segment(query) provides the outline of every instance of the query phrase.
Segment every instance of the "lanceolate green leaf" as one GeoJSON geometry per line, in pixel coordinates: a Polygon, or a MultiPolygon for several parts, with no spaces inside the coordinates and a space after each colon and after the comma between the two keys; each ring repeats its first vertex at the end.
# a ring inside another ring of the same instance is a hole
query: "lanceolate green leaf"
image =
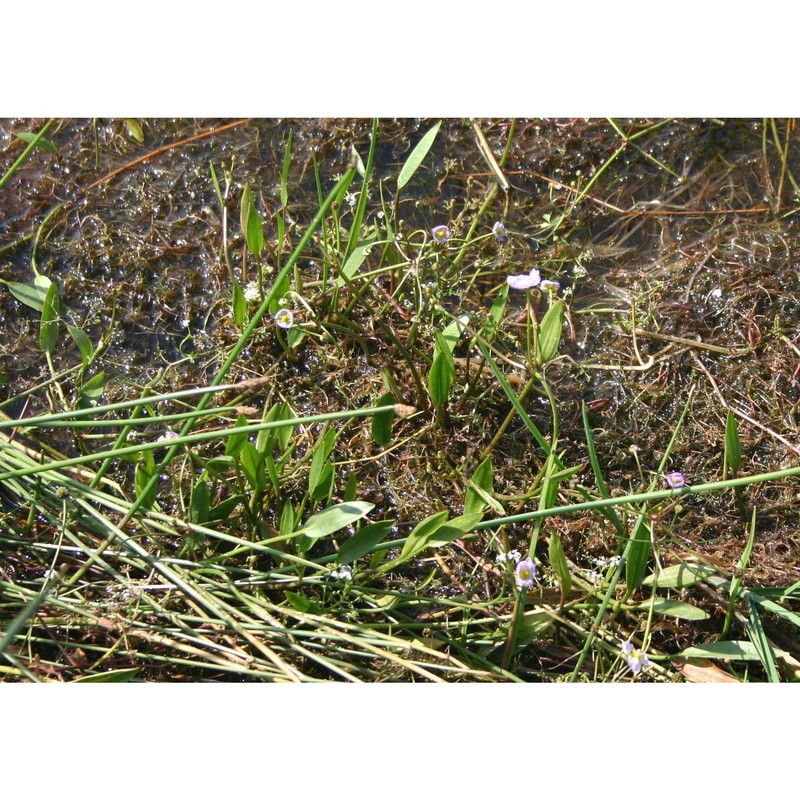
{"type": "Polygon", "coordinates": [[[289,129],[281,176],[280,192],[281,206],[285,209],[288,202],[288,176],[291,163],[292,145],[292,129],[289,129]]]}
{"type": "Polygon", "coordinates": [[[725,435],[725,457],[730,475],[724,475],[723,478],[732,477],[736,477],[741,464],[742,452],[737,422],[735,416],[730,410],[727,411],[725,435]]]}
{"type": "Polygon", "coordinates": [[[146,451],[142,453],[142,460],[136,465],[134,482],[137,497],[140,501],[140,505],[145,508],[151,508],[155,502],[157,494],[157,485],[149,483],[156,470],[154,458],[152,451],[146,451]]]}
{"type": "Polygon", "coordinates": [[[340,273],[337,280],[337,286],[341,287],[352,281],[353,278],[365,260],[370,250],[375,243],[377,237],[373,236],[368,239],[354,249],[341,269],[340,273]]]}
{"type": "Polygon", "coordinates": [[[144,133],[140,123],[135,119],[129,118],[124,121],[129,134],[134,140],[141,144],[144,142],[144,133]]]}
{"type": "Polygon", "coordinates": [[[248,482],[253,489],[258,492],[263,490],[266,478],[263,462],[263,457],[256,448],[250,441],[244,441],[239,455],[242,468],[248,482]]]}
{"type": "Polygon", "coordinates": [[[468,513],[448,521],[448,512],[442,511],[430,516],[418,524],[408,537],[399,557],[383,567],[378,571],[383,572],[395,567],[415,556],[430,547],[439,547],[463,536],[473,530],[474,526],[482,519],[482,512],[468,513]]]}
{"type": "Polygon", "coordinates": [[[88,367],[94,354],[94,348],[89,338],[85,332],[78,327],[68,324],[67,329],[77,346],[81,356],[82,362],[84,368],[88,367]]]}
{"type": "Polygon", "coordinates": [[[705,611],[698,607],[682,601],[658,598],[653,601],[648,600],[639,604],[637,608],[644,612],[648,612],[652,608],[654,613],[673,617],[681,619],[696,621],[707,619],[711,616],[705,611]]]}
{"type": "Polygon", "coordinates": [[[252,193],[249,184],[246,184],[242,194],[241,207],[241,225],[242,229],[245,234],[248,249],[259,259],[264,245],[264,239],[262,222],[255,205],[252,193]]]}
{"type": "Polygon", "coordinates": [[[320,538],[329,535],[346,527],[367,515],[375,506],[371,503],[360,501],[355,501],[350,503],[343,503],[329,507],[311,516],[306,522],[296,533],[300,533],[312,539],[320,538]]]}
{"type": "Polygon", "coordinates": [[[447,351],[440,350],[437,354],[434,360],[430,371],[428,380],[431,397],[435,405],[441,407],[447,402],[447,398],[455,378],[455,372],[452,355],[447,351]]]}
{"type": "Polygon", "coordinates": [[[45,275],[37,274],[34,280],[33,284],[28,284],[0,279],[0,283],[6,284],[14,296],[23,304],[37,311],[41,312],[43,308],[51,282],[45,275]]]}
{"type": "Polygon", "coordinates": [[[409,535],[399,557],[391,564],[397,564],[406,560],[426,546],[424,543],[435,531],[445,523],[449,516],[448,511],[440,511],[424,519],[419,523],[416,526],[409,535]]]}
{"type": "Polygon", "coordinates": [[[79,399],[79,408],[95,408],[102,397],[105,390],[105,371],[100,371],[84,382],[80,388],[79,399]]]}
{"type": "Polygon", "coordinates": [[[639,586],[644,577],[651,547],[650,536],[650,530],[646,512],[642,512],[639,517],[635,526],[625,567],[626,573],[626,587],[628,596],[639,586]]]}
{"type": "MultiPolygon", "coordinates": [[[[393,412],[392,413],[377,414],[372,417],[371,430],[372,437],[375,442],[380,445],[386,445],[391,441],[392,433],[392,424],[395,416],[393,412]]],[[[376,406],[380,407],[394,405],[395,401],[394,396],[392,392],[387,392],[377,401],[376,406]]]]}
{"type": "Polygon", "coordinates": [[[48,129],[52,125],[52,120],[47,122],[44,126],[27,145],[22,154],[16,160],[6,171],[0,178],[0,188],[1,190],[26,160],[44,136],[48,129]]]}
{"type": "Polygon", "coordinates": [[[29,144],[33,142],[35,146],[37,146],[47,150],[55,154],[58,152],[56,147],[50,140],[29,132],[19,132],[14,135],[25,143],[29,144]]]}
{"type": "Polygon", "coordinates": [[[140,667],[128,668],[113,670],[106,672],[96,673],[79,677],[71,681],[71,683],[124,683],[133,681],[141,671],[140,667]]]}
{"type": "Polygon", "coordinates": [[[50,353],[54,351],[58,336],[58,327],[60,315],[60,301],[58,291],[57,284],[51,283],[48,289],[43,306],[40,324],[40,345],[43,351],[50,353]]]}
{"type": "MultiPolygon", "coordinates": [[[[737,660],[756,661],[762,660],[757,647],[751,641],[739,640],[735,641],[722,641],[690,647],[677,654],[685,658],[706,658],[713,659],[717,658],[737,660]]],[[[780,658],[789,654],[785,651],[776,648],[773,653],[780,658]]]]}
{"type": "Polygon", "coordinates": [[[232,290],[233,314],[235,323],[240,330],[244,328],[247,323],[248,311],[247,305],[242,288],[238,281],[234,280],[232,290]]]}
{"type": "MultiPolygon", "coordinates": [[[[233,456],[238,456],[248,437],[248,432],[242,432],[244,433],[231,435],[227,440],[225,449],[226,455],[233,456]]],[[[248,421],[246,417],[240,414],[234,426],[235,427],[243,427],[248,425],[248,421]]]]}
{"type": "Polygon", "coordinates": [[[211,498],[207,481],[202,477],[193,485],[190,499],[189,516],[191,522],[198,524],[203,524],[209,520],[211,498]]]}
{"type": "Polygon", "coordinates": [[[369,553],[378,544],[385,539],[391,531],[395,523],[391,519],[381,521],[365,526],[341,545],[338,554],[338,560],[340,564],[348,564],[369,553]]]}
{"type": "Polygon", "coordinates": [[[656,583],[659,589],[675,588],[680,589],[687,588],[706,579],[711,576],[716,574],[716,570],[703,564],[691,564],[684,562],[680,562],[667,567],[662,571],[646,577],[642,582],[642,586],[649,586],[656,583]]]}
{"type": "Polygon", "coordinates": [[[322,500],[329,499],[333,489],[335,473],[335,465],[329,461],[323,468],[313,489],[309,491],[312,498],[316,500],[322,500]]]}
{"type": "Polygon", "coordinates": [[[442,123],[440,121],[433,126],[423,137],[413,150],[402,168],[397,180],[397,188],[399,192],[408,182],[417,170],[427,155],[434,141],[442,123]]]}
{"type": "Polygon", "coordinates": [[[507,304],[509,291],[509,285],[504,283],[497,294],[489,313],[489,317],[484,326],[483,332],[487,341],[491,341],[494,337],[500,328],[507,304]]]}
{"type": "Polygon", "coordinates": [[[444,342],[448,351],[452,354],[460,338],[471,318],[471,314],[463,314],[445,327],[441,334],[441,337],[437,337],[437,347],[440,348],[444,342]]]}
{"type": "Polygon", "coordinates": [[[564,551],[560,536],[557,531],[553,531],[550,536],[549,547],[549,556],[550,564],[556,574],[560,588],[562,600],[567,597],[572,585],[572,581],[568,563],[564,551]]]}
{"type": "Polygon", "coordinates": [[[749,619],[744,624],[745,629],[751,641],[756,648],[767,675],[768,681],[774,683],[781,682],[775,663],[775,656],[771,644],[767,638],[760,615],[755,603],[748,598],[749,619]]]}
{"type": "Polygon", "coordinates": [[[464,506],[464,512],[467,513],[482,511],[486,504],[486,497],[489,496],[493,488],[493,470],[491,456],[487,456],[476,469],[472,476],[465,495],[464,506]]]}
{"type": "Polygon", "coordinates": [[[561,339],[564,310],[564,300],[559,300],[548,309],[540,325],[538,339],[538,361],[540,365],[546,364],[556,356],[561,339]]]}
{"type": "Polygon", "coordinates": [[[317,487],[323,480],[325,474],[330,472],[327,468],[331,466],[328,462],[328,458],[332,449],[335,439],[335,430],[331,427],[318,441],[314,449],[310,467],[308,480],[309,486],[309,491],[312,496],[316,496],[317,487]]]}

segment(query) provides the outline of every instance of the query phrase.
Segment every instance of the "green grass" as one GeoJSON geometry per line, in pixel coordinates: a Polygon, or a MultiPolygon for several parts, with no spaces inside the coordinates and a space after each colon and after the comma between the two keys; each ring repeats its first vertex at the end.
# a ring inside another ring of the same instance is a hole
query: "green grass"
{"type": "MultiPolygon", "coordinates": [[[[161,367],[130,378],[120,369],[114,335],[133,323],[114,309],[101,329],[48,256],[75,232],[74,200],[42,209],[27,274],[8,273],[6,298],[29,323],[38,361],[7,384],[0,421],[0,675],[7,681],[548,681],[798,680],[799,586],[791,528],[799,468],[788,458],[793,430],[776,431],[797,397],[782,345],[800,313],[788,290],[763,275],[794,230],[793,206],[783,206],[796,164],[780,121],[770,121],[751,144],[779,174],[770,224],[749,221],[751,207],[734,197],[727,221],[705,215],[704,199],[726,185],[711,159],[687,184],[675,220],[620,211],[633,196],[673,198],[679,121],[594,121],[575,134],[581,162],[593,159],[591,178],[551,182],[534,207],[515,211],[514,143],[523,147],[528,124],[423,123],[400,164],[377,163],[388,123],[363,124],[352,163],[339,170],[317,151],[304,156],[293,129],[287,130],[269,187],[237,163],[205,162],[196,179],[220,212],[212,226],[219,291],[203,322],[207,349],[156,355],[161,367]],[[719,307],[711,305],[714,273],[701,270],[712,257],[728,270],[743,247],[770,303],[767,312],[748,274],[729,275],[719,307]],[[645,264],[624,246],[647,226],[641,247],[669,234],[671,223],[685,242],[645,264]],[[557,291],[510,289],[505,277],[532,271],[561,284],[557,291]],[[518,586],[512,550],[537,564],[535,585],[518,586]],[[625,641],[646,653],[650,665],[635,674],[621,651],[625,641]],[[586,242],[587,230],[602,223],[614,230],[603,242],[586,242]],[[470,146],[450,162],[444,132],[470,146]],[[454,186],[447,203],[438,195],[452,169],[454,186]],[[294,313],[288,329],[274,322],[281,308],[294,313]],[[670,487],[663,477],[685,472],[686,486],[670,487]],[[306,171],[314,186],[311,200],[299,188],[306,171]],[[622,266],[600,265],[603,245],[622,266]],[[507,225],[507,241],[491,234],[497,219],[507,225]],[[689,237],[684,209],[698,216],[689,237]],[[759,407],[762,423],[746,426],[759,407]]],[[[33,135],[2,173],[9,186],[43,150],[33,135]]],[[[129,171],[144,171],[140,154],[129,171]]]]}

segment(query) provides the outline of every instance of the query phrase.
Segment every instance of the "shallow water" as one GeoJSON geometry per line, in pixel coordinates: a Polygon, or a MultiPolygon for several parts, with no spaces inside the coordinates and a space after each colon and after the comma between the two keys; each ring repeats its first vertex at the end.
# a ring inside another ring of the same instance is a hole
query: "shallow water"
{"type": "MultiPolygon", "coordinates": [[[[633,308],[662,335],[702,339],[730,349],[752,346],[767,328],[784,331],[791,338],[799,316],[796,221],[792,213],[790,179],[798,161],[793,149],[784,171],[774,142],[764,155],[761,120],[624,121],[616,124],[630,137],[626,142],[607,120],[517,120],[480,122],[494,155],[500,158],[510,132],[514,133],[504,169],[512,189],[499,193],[488,213],[487,225],[502,217],[511,236],[507,246],[481,251],[475,307],[486,304],[507,275],[537,268],[572,291],[569,337],[564,349],[577,362],[614,365],[620,361],[618,327],[633,308]],[[597,180],[557,230],[547,224],[572,204],[579,188],[597,180]],[[784,204],[775,214],[777,188],[784,204]]],[[[227,207],[228,248],[235,277],[244,283],[253,277],[253,265],[244,263],[238,203],[245,182],[252,186],[263,218],[268,249],[276,243],[281,171],[289,132],[293,133],[287,216],[292,244],[318,206],[313,159],[318,165],[324,194],[349,163],[353,147],[366,159],[372,122],[365,120],[141,120],[145,142],[137,143],[122,120],[66,120],[48,132],[59,154],[38,150],[0,193],[1,278],[31,282],[33,239],[38,233],[37,268],[58,283],[66,318],[96,341],[110,337],[102,365],[109,376],[140,386],[171,363],[174,382],[205,383],[219,366],[219,354],[238,336],[230,316],[230,276],[222,255],[223,215],[211,177],[212,164],[224,189],[226,168],[232,172],[227,207]],[[65,204],[43,230],[38,226],[58,203],[65,204]]],[[[494,181],[467,120],[446,120],[423,166],[404,191],[399,213],[403,232],[448,222],[462,233],[494,181]]],[[[5,332],[0,358],[5,399],[45,377],[39,369],[38,313],[22,305],[7,291],[0,291],[0,320],[5,332]]],[[[390,203],[401,164],[434,120],[380,120],[375,172],[390,203]]],[[[621,373],[583,370],[579,390],[594,402],[618,409],[632,394],[621,373]]],[[[38,130],[42,121],[0,120],[0,170],[5,170],[23,149],[13,132],[38,130]]],[[[76,362],[77,350],[65,336],[56,359],[61,366],[76,362]]],[[[641,339],[641,359],[662,353],[665,341],[641,339]]],[[[301,266],[312,279],[318,269],[313,250],[301,266]]],[[[371,189],[372,213],[379,208],[378,186],[371,189]]],[[[257,374],[261,367],[255,362],[243,368],[257,374]]],[[[479,268],[467,260],[464,271],[479,268]]]]}
{"type": "MultiPolygon", "coordinates": [[[[221,129],[231,120],[143,120],[144,143],[135,142],[122,120],[67,120],[49,133],[59,156],[39,150],[0,194],[2,243],[12,245],[2,256],[2,278],[30,282],[32,240],[45,216],[59,201],[66,204],[43,232],[38,254],[40,271],[57,281],[70,318],[95,340],[107,332],[112,316],[116,325],[108,358],[123,373],[142,381],[163,362],[203,349],[203,341],[226,319],[230,282],[221,254],[222,215],[211,177],[211,163],[220,179],[233,163],[233,177],[228,204],[229,245],[237,279],[242,277],[242,243],[238,222],[238,200],[244,183],[253,185],[264,216],[267,241],[277,239],[274,215],[280,203],[280,174],[289,130],[293,133],[288,212],[299,228],[313,213],[317,200],[312,155],[316,156],[325,190],[348,163],[352,146],[366,159],[371,124],[365,120],[252,120],[179,145],[199,133],[221,129]]],[[[669,262],[697,258],[709,239],[738,239],[742,258],[766,260],[765,268],[773,273],[780,230],[754,232],[751,217],[736,220],[737,236],[732,237],[730,220],[704,214],[683,215],[685,204],[711,213],[724,206],[745,208],[764,203],[758,125],[752,121],[680,121],[662,127],[625,149],[590,195],[620,209],[654,210],[661,199],[672,196],[676,215],[646,218],[618,213],[587,199],[555,238],[542,231],[543,217],[575,196],[561,186],[585,182],[620,148],[620,138],[605,121],[518,121],[505,170],[512,185],[505,222],[515,236],[498,267],[498,278],[541,262],[565,272],[547,276],[564,280],[578,257],[591,264],[589,277],[575,286],[580,305],[609,294],[609,285],[624,289],[655,269],[683,271],[669,262]],[[642,152],[682,177],[672,177],[642,152]]],[[[447,120],[425,164],[405,191],[400,215],[410,229],[448,222],[484,194],[492,179],[467,121],[447,120]]],[[[382,120],[379,129],[375,171],[389,195],[405,157],[433,121],[382,120]]],[[[0,312],[6,333],[3,360],[7,376],[20,376],[19,361],[39,349],[35,340],[37,315],[3,292],[0,312]]],[[[28,120],[0,120],[4,146],[0,166],[5,169],[22,149],[12,133],[40,127],[28,120]]],[[[486,137],[498,158],[504,146],[509,122],[482,122],[486,137]]],[[[499,198],[494,211],[498,218],[507,211],[499,198]]],[[[633,132],[648,126],[642,121],[625,127],[633,132]]]]}

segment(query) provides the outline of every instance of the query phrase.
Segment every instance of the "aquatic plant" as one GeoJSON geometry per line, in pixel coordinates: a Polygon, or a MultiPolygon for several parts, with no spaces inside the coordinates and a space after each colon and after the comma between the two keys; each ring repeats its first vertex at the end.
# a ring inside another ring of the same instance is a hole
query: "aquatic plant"
{"type": "MultiPolygon", "coordinates": [[[[797,220],[791,210],[763,225],[745,190],[766,180],[746,159],[724,168],[693,148],[699,122],[605,121],[480,123],[350,122],[346,150],[330,132],[283,122],[258,141],[274,143],[273,164],[252,153],[245,120],[198,133],[191,123],[159,122],[174,143],[120,167],[118,153],[147,144],[152,123],[52,123],[4,153],[8,240],[2,289],[9,346],[2,355],[6,394],[0,402],[2,665],[6,680],[518,681],[650,680],[796,680],[798,654],[784,634],[797,628],[796,513],[797,446],[784,426],[794,407],[794,264],[797,220]],[[200,135],[225,137],[225,158],[178,170],[200,135]],[[537,177],[514,167],[515,187],[504,178],[508,159],[527,146],[541,147],[537,177]],[[511,192],[531,189],[556,167],[583,177],[572,185],[552,177],[518,207],[511,192]],[[104,177],[70,159],[95,142],[104,177]],[[50,171],[65,183],[65,203],[51,201],[41,183],[50,171]],[[674,182],[675,165],[703,164],[690,181],[674,182]],[[726,207],[709,211],[703,204],[712,196],[726,207]],[[82,145],[61,150],[69,135],[82,145]]],[[[797,167],[787,126],[750,122],[730,132],[775,159],[777,204],[797,167]]]]}

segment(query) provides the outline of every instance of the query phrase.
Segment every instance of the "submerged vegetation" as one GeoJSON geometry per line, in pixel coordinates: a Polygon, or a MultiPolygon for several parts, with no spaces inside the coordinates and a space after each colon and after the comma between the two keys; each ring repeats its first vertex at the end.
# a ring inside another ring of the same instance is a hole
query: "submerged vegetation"
{"type": "Polygon", "coordinates": [[[800,676],[800,539],[798,533],[800,309],[798,148],[793,120],[548,120],[50,121],[0,121],[0,289],[4,334],[0,360],[0,675],[7,681],[796,681],[800,676]]]}

